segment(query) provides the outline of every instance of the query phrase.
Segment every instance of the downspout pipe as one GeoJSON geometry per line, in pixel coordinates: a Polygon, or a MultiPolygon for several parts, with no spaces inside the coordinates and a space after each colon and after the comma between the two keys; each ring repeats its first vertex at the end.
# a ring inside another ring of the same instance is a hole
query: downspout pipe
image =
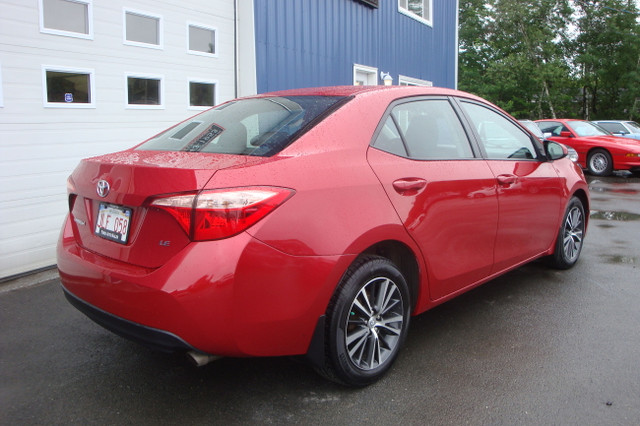
{"type": "Polygon", "coordinates": [[[234,98],[238,98],[238,0],[234,0],[234,98]]]}

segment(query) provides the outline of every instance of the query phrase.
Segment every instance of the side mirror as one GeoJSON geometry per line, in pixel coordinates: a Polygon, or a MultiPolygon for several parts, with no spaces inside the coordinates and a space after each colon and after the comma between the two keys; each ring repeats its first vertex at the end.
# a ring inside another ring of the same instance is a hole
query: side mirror
{"type": "Polygon", "coordinates": [[[548,140],[544,140],[544,145],[546,156],[551,160],[557,160],[566,157],[569,153],[565,146],[559,143],[548,140]]]}
{"type": "Polygon", "coordinates": [[[568,131],[561,131],[560,133],[560,137],[562,137],[569,138],[574,136],[568,131]]]}

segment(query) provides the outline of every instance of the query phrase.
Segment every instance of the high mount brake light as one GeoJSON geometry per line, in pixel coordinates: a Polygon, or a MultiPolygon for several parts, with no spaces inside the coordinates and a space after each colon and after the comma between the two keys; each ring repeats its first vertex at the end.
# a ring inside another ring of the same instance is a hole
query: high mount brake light
{"type": "Polygon", "coordinates": [[[263,218],[293,195],[294,191],[286,188],[266,187],[242,187],[179,195],[156,199],[150,204],[166,211],[172,215],[193,241],[200,241],[222,239],[235,235],[249,228],[263,218]]]}

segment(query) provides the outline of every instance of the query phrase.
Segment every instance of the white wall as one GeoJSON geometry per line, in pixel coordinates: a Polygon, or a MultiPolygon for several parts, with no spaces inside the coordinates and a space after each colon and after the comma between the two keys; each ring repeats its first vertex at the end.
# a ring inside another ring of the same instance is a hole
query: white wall
{"type": "Polygon", "coordinates": [[[40,32],[38,0],[2,0],[0,9],[0,278],[6,277],[55,264],[55,245],[66,211],[66,179],[81,158],[128,148],[165,128],[197,112],[188,108],[188,79],[216,81],[216,104],[233,98],[235,89],[234,52],[234,2],[229,0],[93,0],[93,40],[47,34],[40,32]],[[43,105],[43,65],[90,69],[94,71],[95,108],[48,108],[43,105]],[[123,44],[123,7],[149,12],[163,17],[163,49],[154,49],[123,44]],[[149,110],[131,109],[126,108],[126,72],[164,76],[165,108],[149,110]],[[187,53],[187,21],[217,28],[219,54],[215,58],[187,53]]]}

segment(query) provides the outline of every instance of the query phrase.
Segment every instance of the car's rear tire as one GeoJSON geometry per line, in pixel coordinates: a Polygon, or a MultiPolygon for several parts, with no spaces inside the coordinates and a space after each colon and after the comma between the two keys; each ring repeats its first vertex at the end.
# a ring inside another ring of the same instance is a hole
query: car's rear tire
{"type": "Polygon", "coordinates": [[[333,381],[352,386],[365,386],[376,381],[389,370],[406,338],[409,322],[411,304],[407,282],[396,266],[388,259],[376,256],[364,256],[352,264],[343,277],[328,307],[325,335],[325,357],[324,368],[317,368],[321,374],[333,381]]]}
{"type": "Polygon", "coordinates": [[[574,266],[577,261],[581,253],[586,226],[586,221],[584,207],[581,201],[576,197],[572,197],[565,212],[557,238],[554,254],[551,257],[552,265],[558,269],[568,269],[574,266]]]}
{"type": "Polygon", "coordinates": [[[595,149],[589,153],[587,161],[587,166],[588,170],[592,175],[599,176],[608,176],[612,174],[613,168],[613,163],[611,155],[606,150],[597,148],[599,149],[595,149]]]}

